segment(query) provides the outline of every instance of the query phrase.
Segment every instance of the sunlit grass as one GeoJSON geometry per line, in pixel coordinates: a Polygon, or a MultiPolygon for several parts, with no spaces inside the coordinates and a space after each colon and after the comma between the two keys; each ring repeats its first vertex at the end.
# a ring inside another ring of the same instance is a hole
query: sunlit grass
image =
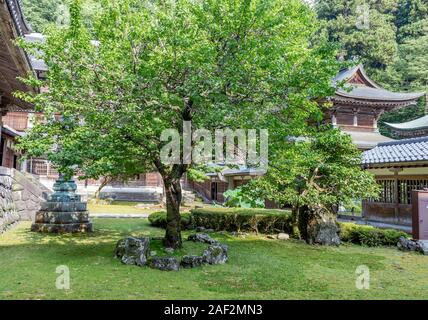
{"type": "MultiPolygon", "coordinates": [[[[95,232],[91,235],[48,235],[29,232],[30,223],[23,223],[0,236],[0,299],[311,299],[400,299],[419,298],[424,299],[428,297],[428,257],[413,253],[403,253],[394,248],[370,248],[353,245],[344,245],[338,248],[311,246],[299,241],[291,240],[287,241],[271,240],[263,236],[252,235],[242,238],[216,233],[212,236],[229,246],[229,262],[224,265],[208,266],[192,269],[184,269],[177,272],[164,272],[146,267],[128,266],[113,258],[113,253],[116,242],[127,235],[142,236],[163,236],[164,230],[151,227],[146,219],[94,219],[95,232]],[[69,266],[71,281],[71,290],[59,290],[55,288],[56,268],[61,265],[69,266]],[[370,270],[370,290],[360,290],[355,287],[356,276],[355,271],[358,265],[367,265],[370,270]]],[[[187,242],[180,254],[196,254],[204,247],[187,242]]],[[[152,250],[162,252],[159,243],[154,243],[152,250]]]]}

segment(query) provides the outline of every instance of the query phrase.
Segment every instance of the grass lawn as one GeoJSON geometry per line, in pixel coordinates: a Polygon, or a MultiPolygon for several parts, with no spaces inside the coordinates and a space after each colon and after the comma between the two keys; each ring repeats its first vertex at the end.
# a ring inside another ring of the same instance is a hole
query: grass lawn
{"type": "MultiPolygon", "coordinates": [[[[113,258],[113,250],[118,239],[131,234],[135,236],[149,235],[158,236],[163,235],[163,230],[151,227],[146,219],[94,219],[95,231],[93,235],[48,235],[29,232],[30,223],[22,223],[0,236],[0,299],[197,299],[389,299],[428,298],[428,257],[412,253],[403,253],[394,248],[370,248],[353,245],[344,245],[338,248],[310,246],[298,241],[291,240],[287,241],[271,240],[261,236],[252,235],[245,238],[234,237],[214,233],[214,237],[229,245],[229,262],[224,265],[206,266],[195,269],[185,269],[178,272],[165,272],[144,267],[128,266],[113,258]],[[70,290],[59,290],[55,288],[56,269],[61,264],[70,268],[71,286],[70,290]],[[363,264],[370,268],[370,290],[359,290],[355,288],[356,267],[363,264]]],[[[202,249],[199,244],[187,243],[183,252],[195,253],[202,249]]]]}
{"type": "Polygon", "coordinates": [[[139,214],[150,213],[156,211],[163,210],[158,206],[152,206],[154,207],[149,209],[141,208],[137,208],[138,202],[120,201],[114,201],[110,204],[105,203],[100,203],[88,202],[88,209],[90,213],[116,214],[139,214]]]}
{"type": "MultiPolygon", "coordinates": [[[[114,201],[110,204],[104,203],[100,203],[88,202],[88,209],[90,213],[115,214],[149,214],[156,211],[165,211],[166,209],[161,207],[161,205],[152,204],[154,205],[135,202],[125,201],[114,201]],[[143,208],[135,207],[140,204],[143,208]]],[[[192,206],[188,207],[182,207],[181,210],[184,211],[188,211],[196,205],[201,206],[205,206],[203,203],[195,202],[192,206]]]]}

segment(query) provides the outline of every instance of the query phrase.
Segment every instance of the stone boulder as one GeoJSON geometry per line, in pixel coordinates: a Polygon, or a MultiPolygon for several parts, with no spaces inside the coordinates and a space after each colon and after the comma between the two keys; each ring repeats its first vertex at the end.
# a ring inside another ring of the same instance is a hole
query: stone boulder
{"type": "Polygon", "coordinates": [[[277,239],[280,240],[289,240],[290,237],[289,234],[285,233],[280,233],[277,235],[277,239]]]}
{"type": "Polygon", "coordinates": [[[155,257],[157,256],[153,257],[152,258],[149,265],[151,268],[158,269],[164,271],[178,271],[180,267],[180,265],[178,261],[175,257],[155,257]]]}
{"type": "Polygon", "coordinates": [[[189,235],[188,240],[191,241],[204,243],[213,244],[218,244],[218,241],[210,237],[208,234],[204,233],[197,233],[195,234],[189,235]]]}
{"type": "Polygon", "coordinates": [[[403,237],[400,237],[398,242],[397,245],[398,249],[404,251],[413,251],[423,253],[425,254],[426,248],[425,243],[421,241],[412,239],[407,239],[403,237]]]}
{"type": "Polygon", "coordinates": [[[134,265],[143,266],[147,263],[147,257],[146,257],[150,242],[150,238],[146,237],[140,238],[131,237],[127,237],[127,238],[119,240],[116,246],[115,253],[115,257],[121,259],[122,263],[130,265],[134,265]]]}
{"type": "Polygon", "coordinates": [[[228,259],[228,247],[225,245],[217,243],[218,244],[213,244],[209,246],[204,250],[203,255],[203,259],[205,263],[212,264],[224,264],[228,259]]]}
{"type": "Polygon", "coordinates": [[[193,268],[201,266],[204,262],[204,258],[201,256],[191,256],[185,255],[184,257],[183,255],[181,262],[181,266],[184,268],[193,268]]]}
{"type": "Polygon", "coordinates": [[[336,246],[340,245],[339,231],[340,231],[336,223],[332,222],[325,222],[327,223],[323,223],[319,224],[314,238],[314,243],[324,245],[332,245],[336,246]]]}

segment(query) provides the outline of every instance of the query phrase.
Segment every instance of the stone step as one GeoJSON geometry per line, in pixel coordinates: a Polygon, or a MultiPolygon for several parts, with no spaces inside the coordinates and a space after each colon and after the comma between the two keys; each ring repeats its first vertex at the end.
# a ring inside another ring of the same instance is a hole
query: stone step
{"type": "Polygon", "coordinates": [[[42,202],[40,211],[59,212],[75,212],[86,211],[87,209],[87,203],[85,202],[42,202]]]}
{"type": "Polygon", "coordinates": [[[85,223],[81,223],[59,224],[55,224],[37,223],[33,223],[31,227],[31,231],[35,232],[48,233],[82,233],[91,232],[93,231],[93,227],[92,222],[87,222],[85,223]]]}
{"type": "Polygon", "coordinates": [[[89,211],[73,212],[52,212],[40,211],[36,213],[35,220],[36,223],[44,223],[57,224],[80,223],[84,223],[89,222],[89,211]]]}

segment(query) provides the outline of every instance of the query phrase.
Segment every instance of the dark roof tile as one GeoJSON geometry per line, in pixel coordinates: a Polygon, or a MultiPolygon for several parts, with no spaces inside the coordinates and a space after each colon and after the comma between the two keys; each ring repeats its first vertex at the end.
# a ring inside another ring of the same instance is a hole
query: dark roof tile
{"type": "Polygon", "coordinates": [[[421,138],[398,140],[389,142],[379,143],[378,146],[363,153],[363,159],[362,163],[365,165],[394,163],[418,161],[428,161],[428,137],[423,137],[421,138]]]}

